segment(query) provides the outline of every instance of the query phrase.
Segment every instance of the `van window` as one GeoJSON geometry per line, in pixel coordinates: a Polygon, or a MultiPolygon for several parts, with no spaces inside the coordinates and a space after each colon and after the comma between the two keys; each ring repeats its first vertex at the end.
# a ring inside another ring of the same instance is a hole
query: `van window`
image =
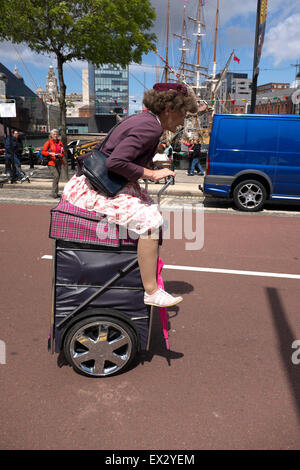
{"type": "Polygon", "coordinates": [[[278,129],[279,121],[274,119],[247,119],[247,130],[246,141],[247,143],[246,148],[249,150],[256,150],[260,149],[266,151],[276,151],[278,142],[278,129]]]}
{"type": "Polygon", "coordinates": [[[217,137],[218,139],[217,144],[217,148],[228,149],[240,148],[244,148],[245,144],[245,127],[244,120],[232,118],[232,119],[228,118],[221,119],[219,123],[219,128],[217,132],[217,137]]]}

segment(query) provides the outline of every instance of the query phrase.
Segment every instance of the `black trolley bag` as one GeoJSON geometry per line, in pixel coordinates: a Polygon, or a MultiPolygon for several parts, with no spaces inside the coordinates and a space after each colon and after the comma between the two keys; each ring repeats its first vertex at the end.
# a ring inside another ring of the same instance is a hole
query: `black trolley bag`
{"type": "Polygon", "coordinates": [[[129,237],[124,228],[109,224],[104,216],[94,211],[83,210],[61,199],[57,207],[51,210],[50,238],[54,239],[52,307],[49,348],[52,353],[62,353],[69,364],[77,371],[85,375],[101,377],[115,374],[128,367],[138,351],[148,349],[150,338],[150,308],[144,304],[144,292],[137,259],[137,240],[129,237]]]}

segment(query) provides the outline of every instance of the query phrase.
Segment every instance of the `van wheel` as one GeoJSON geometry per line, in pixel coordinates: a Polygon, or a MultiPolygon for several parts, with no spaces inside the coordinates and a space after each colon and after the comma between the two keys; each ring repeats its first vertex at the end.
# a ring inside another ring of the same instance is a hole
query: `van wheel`
{"type": "Polygon", "coordinates": [[[256,180],[245,180],[238,184],[235,188],[233,192],[233,198],[235,206],[240,210],[249,212],[253,211],[261,211],[267,198],[267,194],[265,186],[260,182],[256,180]]]}
{"type": "Polygon", "coordinates": [[[111,376],[128,367],[137,352],[137,338],[135,333],[131,327],[123,321],[113,317],[97,316],[93,316],[84,319],[72,326],[66,335],[63,348],[66,359],[75,370],[84,375],[96,377],[100,377],[111,376]]]}

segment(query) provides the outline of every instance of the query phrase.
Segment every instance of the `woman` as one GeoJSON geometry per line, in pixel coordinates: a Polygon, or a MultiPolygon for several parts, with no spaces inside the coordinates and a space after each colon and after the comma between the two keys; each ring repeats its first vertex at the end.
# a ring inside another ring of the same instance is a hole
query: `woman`
{"type": "Polygon", "coordinates": [[[165,152],[165,145],[161,143],[161,144],[158,145],[157,152],[152,159],[153,163],[157,163],[156,164],[157,169],[160,165],[159,164],[159,162],[168,162],[170,161],[169,158],[165,152]]]}
{"type": "Polygon", "coordinates": [[[48,157],[48,167],[50,171],[53,178],[51,197],[55,198],[59,198],[58,191],[58,185],[61,172],[61,167],[66,164],[63,159],[64,157],[64,148],[62,143],[58,137],[58,129],[53,129],[50,133],[50,138],[44,145],[42,149],[42,155],[48,157]]]}
{"type": "Polygon", "coordinates": [[[174,83],[158,83],[150,90],[145,93],[143,102],[148,111],[130,117],[122,121],[113,131],[101,149],[104,154],[108,155],[106,165],[109,170],[125,177],[129,181],[126,185],[116,196],[111,198],[107,197],[99,191],[95,191],[80,170],[66,185],[62,197],[71,203],[85,209],[94,210],[107,215],[108,222],[125,226],[139,236],[137,252],[141,276],[145,291],[144,298],[145,304],[161,307],[166,307],[174,305],[182,301],[182,297],[174,297],[158,287],[156,277],[158,246],[158,231],[163,222],[162,217],[156,205],[145,190],[140,188],[138,179],[149,179],[155,182],[170,176],[175,176],[174,172],[167,168],[154,170],[152,166],[152,160],[163,132],[168,130],[174,133],[179,125],[183,125],[186,112],[196,113],[198,108],[195,95],[183,85],[174,83]]]}
{"type": "Polygon", "coordinates": [[[202,175],[203,176],[204,175],[204,171],[202,167],[200,162],[201,152],[201,142],[199,138],[193,140],[193,145],[191,149],[193,153],[192,156],[191,163],[189,171],[189,175],[193,176],[195,171],[196,170],[198,174],[202,175]]]}
{"type": "Polygon", "coordinates": [[[188,153],[189,167],[187,173],[187,175],[191,176],[191,169],[193,154],[193,149],[194,143],[193,139],[190,141],[182,141],[182,142],[188,149],[188,153]]]}
{"type": "Polygon", "coordinates": [[[171,169],[174,170],[173,153],[173,148],[170,141],[168,139],[166,142],[166,147],[164,151],[164,152],[168,157],[170,159],[171,165],[171,169]]]}
{"type": "MultiPolygon", "coordinates": [[[[157,151],[152,160],[154,167],[152,168],[156,169],[167,168],[171,168],[171,163],[169,158],[165,152],[165,144],[161,143],[158,146],[157,151]]],[[[167,178],[164,179],[165,183],[167,183],[167,178]]],[[[155,184],[159,184],[159,181],[156,181],[155,184]]]]}

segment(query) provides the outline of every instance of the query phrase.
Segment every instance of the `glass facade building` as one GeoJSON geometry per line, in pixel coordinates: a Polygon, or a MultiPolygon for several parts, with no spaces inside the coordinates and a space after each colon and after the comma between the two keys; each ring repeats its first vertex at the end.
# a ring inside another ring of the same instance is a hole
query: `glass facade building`
{"type": "Polygon", "coordinates": [[[124,69],[118,65],[105,64],[100,67],[94,67],[93,65],[89,65],[89,75],[90,97],[91,102],[95,102],[95,115],[110,115],[116,113],[121,115],[128,113],[129,88],[128,73],[128,67],[124,69]]]}

